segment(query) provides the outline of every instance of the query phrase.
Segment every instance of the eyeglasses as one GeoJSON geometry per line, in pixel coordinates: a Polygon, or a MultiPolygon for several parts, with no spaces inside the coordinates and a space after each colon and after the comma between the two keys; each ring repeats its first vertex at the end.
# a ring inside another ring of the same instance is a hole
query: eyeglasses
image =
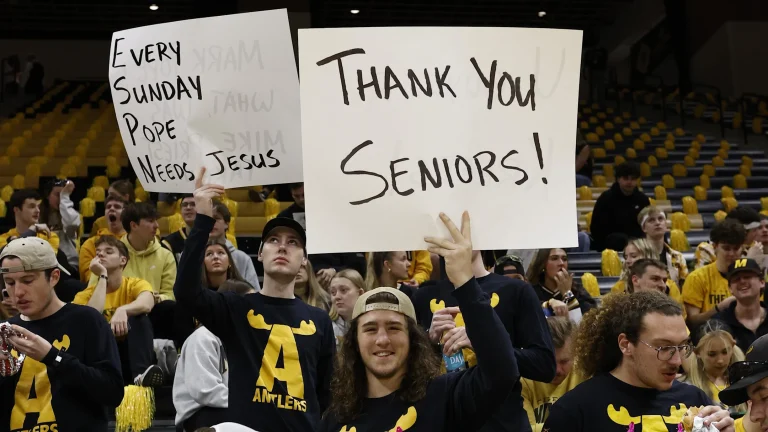
{"type": "Polygon", "coordinates": [[[679,351],[682,359],[684,359],[690,356],[693,350],[693,346],[691,344],[687,344],[676,346],[667,346],[657,347],[650,344],[642,340],[639,341],[649,347],[657,351],[657,359],[661,361],[669,361],[674,357],[675,353],[679,351]]]}
{"type": "Polygon", "coordinates": [[[728,377],[730,384],[737,382],[745,378],[766,372],[768,372],[768,361],[743,361],[734,363],[728,368],[728,377]]]}

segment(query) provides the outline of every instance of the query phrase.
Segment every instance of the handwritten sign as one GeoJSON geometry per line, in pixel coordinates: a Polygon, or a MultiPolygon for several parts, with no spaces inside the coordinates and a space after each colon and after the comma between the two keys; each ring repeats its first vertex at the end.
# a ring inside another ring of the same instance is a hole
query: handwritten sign
{"type": "Polygon", "coordinates": [[[144,27],[113,33],[109,69],[111,90],[122,139],[135,172],[146,190],[161,192],[191,192],[200,167],[205,165],[211,181],[230,187],[295,182],[302,181],[299,87],[286,9],[197,19],[144,27]]]}
{"type": "Polygon", "coordinates": [[[468,210],[472,219],[473,246],[477,249],[566,247],[577,246],[577,216],[575,198],[575,139],[582,32],[567,30],[496,28],[361,28],[357,29],[299,29],[304,169],[307,212],[308,249],[313,253],[426,249],[424,235],[449,235],[437,217],[442,210],[459,224],[462,211],[468,210]]]}

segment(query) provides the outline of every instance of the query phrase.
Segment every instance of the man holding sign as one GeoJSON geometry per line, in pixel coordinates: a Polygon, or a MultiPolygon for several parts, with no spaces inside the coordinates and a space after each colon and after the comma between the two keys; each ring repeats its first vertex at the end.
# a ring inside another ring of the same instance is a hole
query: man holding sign
{"type": "Polygon", "coordinates": [[[231,420],[261,431],[313,431],[327,406],[335,345],[335,339],[331,322],[327,312],[304,303],[294,295],[294,280],[306,258],[306,233],[297,221],[285,218],[273,218],[263,230],[259,259],[264,265],[264,281],[260,292],[241,297],[231,293],[218,293],[203,287],[199,269],[203,265],[206,243],[214,224],[212,199],[223,195],[225,187],[218,185],[204,185],[202,181],[205,171],[204,167],[196,178],[194,196],[197,216],[187,238],[181,258],[174,293],[179,304],[191,312],[204,326],[221,339],[227,353],[230,369],[229,410],[231,420]]]}

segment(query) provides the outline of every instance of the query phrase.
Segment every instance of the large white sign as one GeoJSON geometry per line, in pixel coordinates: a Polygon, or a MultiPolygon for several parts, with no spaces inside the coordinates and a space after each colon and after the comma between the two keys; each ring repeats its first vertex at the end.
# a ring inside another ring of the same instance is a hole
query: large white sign
{"type": "Polygon", "coordinates": [[[497,28],[361,28],[299,30],[302,122],[308,249],[312,253],[425,249],[424,235],[448,235],[438,217],[441,210],[459,224],[463,210],[470,211],[474,248],[479,249],[566,247],[577,246],[577,215],[575,199],[575,145],[582,32],[569,30],[497,28]]]}
{"type": "Polygon", "coordinates": [[[110,85],[121,135],[133,168],[145,189],[160,192],[191,192],[200,167],[205,165],[211,181],[229,187],[234,187],[302,181],[299,87],[286,9],[190,20],[131,29],[113,33],[109,67],[110,85]]]}

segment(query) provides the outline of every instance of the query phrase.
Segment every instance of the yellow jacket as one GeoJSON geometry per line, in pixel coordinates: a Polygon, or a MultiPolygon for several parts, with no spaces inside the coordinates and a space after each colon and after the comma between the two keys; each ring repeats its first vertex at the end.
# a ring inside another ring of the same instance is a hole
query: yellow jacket
{"type": "MultiPolygon", "coordinates": [[[[131,245],[127,238],[126,234],[120,239],[126,246],[129,252],[129,260],[123,272],[123,277],[131,277],[143,279],[150,283],[154,292],[159,295],[161,301],[170,300],[175,300],[173,289],[177,271],[175,258],[172,252],[162,247],[159,241],[155,237],[144,251],[136,251],[131,245]]],[[[95,286],[98,281],[96,277],[92,275],[89,281],[89,286],[95,286]]]]}
{"type": "MultiPolygon", "coordinates": [[[[82,244],[79,256],[79,272],[81,281],[86,282],[90,281],[91,273],[89,267],[92,259],[96,257],[96,249],[95,244],[98,239],[103,236],[116,236],[107,227],[102,229],[98,230],[97,234],[92,236],[82,244]]],[[[120,235],[120,236],[124,236],[124,232],[120,235]]]]}
{"type": "Polygon", "coordinates": [[[93,222],[91,233],[91,236],[97,236],[99,232],[105,229],[108,229],[109,225],[108,221],[106,217],[107,216],[102,216],[98,218],[93,222]]]}
{"type": "MultiPolygon", "coordinates": [[[[49,242],[56,253],[58,253],[59,245],[60,241],[58,235],[51,231],[50,237],[44,233],[39,233],[35,236],[49,242]]],[[[0,248],[1,248],[7,245],[9,237],[17,237],[21,234],[14,228],[9,231],[1,235],[0,236],[0,248]]]]}
{"type": "Polygon", "coordinates": [[[411,251],[411,258],[408,274],[410,279],[415,279],[420,284],[430,279],[433,267],[429,251],[423,250],[418,250],[416,251],[411,251]]]}

